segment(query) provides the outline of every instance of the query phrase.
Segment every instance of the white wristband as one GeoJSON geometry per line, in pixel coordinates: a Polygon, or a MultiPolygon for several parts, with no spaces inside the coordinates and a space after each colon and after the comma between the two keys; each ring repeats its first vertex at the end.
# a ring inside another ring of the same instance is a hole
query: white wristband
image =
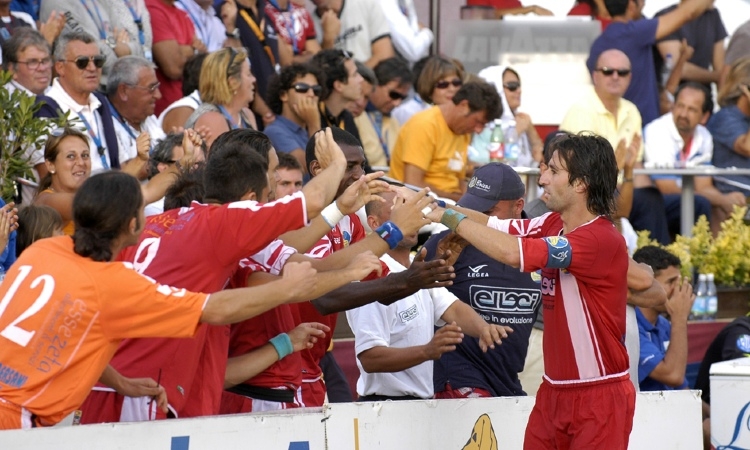
{"type": "Polygon", "coordinates": [[[329,227],[332,229],[343,219],[344,215],[340,210],[337,205],[335,201],[322,210],[320,214],[329,227]]]}

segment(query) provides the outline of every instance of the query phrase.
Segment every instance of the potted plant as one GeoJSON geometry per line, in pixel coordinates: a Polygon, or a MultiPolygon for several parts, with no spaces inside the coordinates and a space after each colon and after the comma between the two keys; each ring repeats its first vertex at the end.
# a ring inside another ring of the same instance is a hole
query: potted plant
{"type": "MultiPolygon", "coordinates": [[[[719,317],[734,317],[748,312],[750,299],[750,226],[743,221],[747,211],[747,207],[742,208],[735,206],[733,213],[722,223],[720,232],[714,237],[711,232],[709,223],[705,216],[700,217],[693,228],[691,237],[677,235],[675,241],[664,248],[680,258],[682,266],[681,271],[683,275],[691,277],[698,273],[713,273],[717,288],[719,300],[719,317]]],[[[650,239],[648,231],[640,231],[638,239],[638,247],[649,245],[661,246],[656,242],[650,239]]]]}
{"type": "Polygon", "coordinates": [[[17,178],[34,179],[30,160],[33,152],[42,149],[51,126],[64,126],[67,120],[64,115],[55,119],[38,118],[34,114],[41,108],[42,103],[35,103],[35,97],[31,96],[21,89],[16,89],[11,92],[6,86],[12,79],[12,73],[5,71],[0,71],[0,196],[7,202],[16,201],[19,195],[17,178]]]}

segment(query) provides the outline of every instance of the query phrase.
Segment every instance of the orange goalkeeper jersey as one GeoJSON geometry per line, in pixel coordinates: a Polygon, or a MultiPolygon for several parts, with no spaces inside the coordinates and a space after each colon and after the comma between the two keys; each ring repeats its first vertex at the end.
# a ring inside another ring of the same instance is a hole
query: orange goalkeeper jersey
{"type": "Polygon", "coordinates": [[[64,236],[41,240],[29,247],[10,269],[0,287],[0,397],[35,414],[46,424],[57,423],[81,404],[98,379],[117,348],[121,339],[148,337],[191,337],[195,332],[208,296],[157,284],[131,269],[128,264],[120,262],[97,262],[74,253],[72,237],[64,236]]]}

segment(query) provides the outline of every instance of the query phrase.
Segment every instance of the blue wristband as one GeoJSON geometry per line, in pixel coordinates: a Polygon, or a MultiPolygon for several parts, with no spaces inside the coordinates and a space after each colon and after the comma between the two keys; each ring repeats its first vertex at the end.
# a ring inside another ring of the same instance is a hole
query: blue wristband
{"type": "Polygon", "coordinates": [[[400,229],[394,224],[390,221],[387,221],[374,231],[389,245],[389,249],[395,249],[396,247],[403,238],[403,235],[400,229]]]}
{"type": "Polygon", "coordinates": [[[279,356],[279,360],[280,360],[294,352],[293,346],[290,337],[285,333],[281,333],[268,341],[275,349],[279,356]]]}
{"type": "Polygon", "coordinates": [[[467,218],[467,216],[457,211],[450,209],[446,209],[441,219],[441,223],[446,226],[452,231],[455,232],[459,224],[462,220],[467,218]]]}
{"type": "Polygon", "coordinates": [[[446,208],[447,206],[445,201],[441,200],[437,199],[439,200],[436,200],[437,205],[442,208],[446,208]]]}

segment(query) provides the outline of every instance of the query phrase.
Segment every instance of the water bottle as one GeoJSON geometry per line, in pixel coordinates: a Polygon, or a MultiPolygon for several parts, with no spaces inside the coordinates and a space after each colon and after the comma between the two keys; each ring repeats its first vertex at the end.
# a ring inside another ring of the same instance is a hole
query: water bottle
{"type": "Polygon", "coordinates": [[[504,144],[505,150],[505,163],[511,166],[515,166],[517,163],[520,151],[519,138],[516,128],[516,124],[515,120],[510,120],[506,131],[504,144]]]}
{"type": "Polygon", "coordinates": [[[705,316],[706,320],[715,320],[717,315],[718,307],[718,300],[715,283],[714,282],[714,274],[710,272],[707,276],[706,306],[706,311],[705,316]]]}
{"type": "Polygon", "coordinates": [[[668,53],[665,57],[661,75],[662,86],[666,86],[668,80],[674,67],[674,62],[672,54],[668,53]]]}
{"type": "Polygon", "coordinates": [[[692,307],[689,319],[692,320],[702,320],[705,318],[707,303],[707,274],[699,274],[699,279],[698,284],[695,290],[696,297],[692,307]]]}
{"type": "Polygon", "coordinates": [[[498,119],[494,121],[494,125],[488,146],[489,156],[491,162],[504,162],[505,158],[504,145],[504,138],[500,120],[498,119]]]}

